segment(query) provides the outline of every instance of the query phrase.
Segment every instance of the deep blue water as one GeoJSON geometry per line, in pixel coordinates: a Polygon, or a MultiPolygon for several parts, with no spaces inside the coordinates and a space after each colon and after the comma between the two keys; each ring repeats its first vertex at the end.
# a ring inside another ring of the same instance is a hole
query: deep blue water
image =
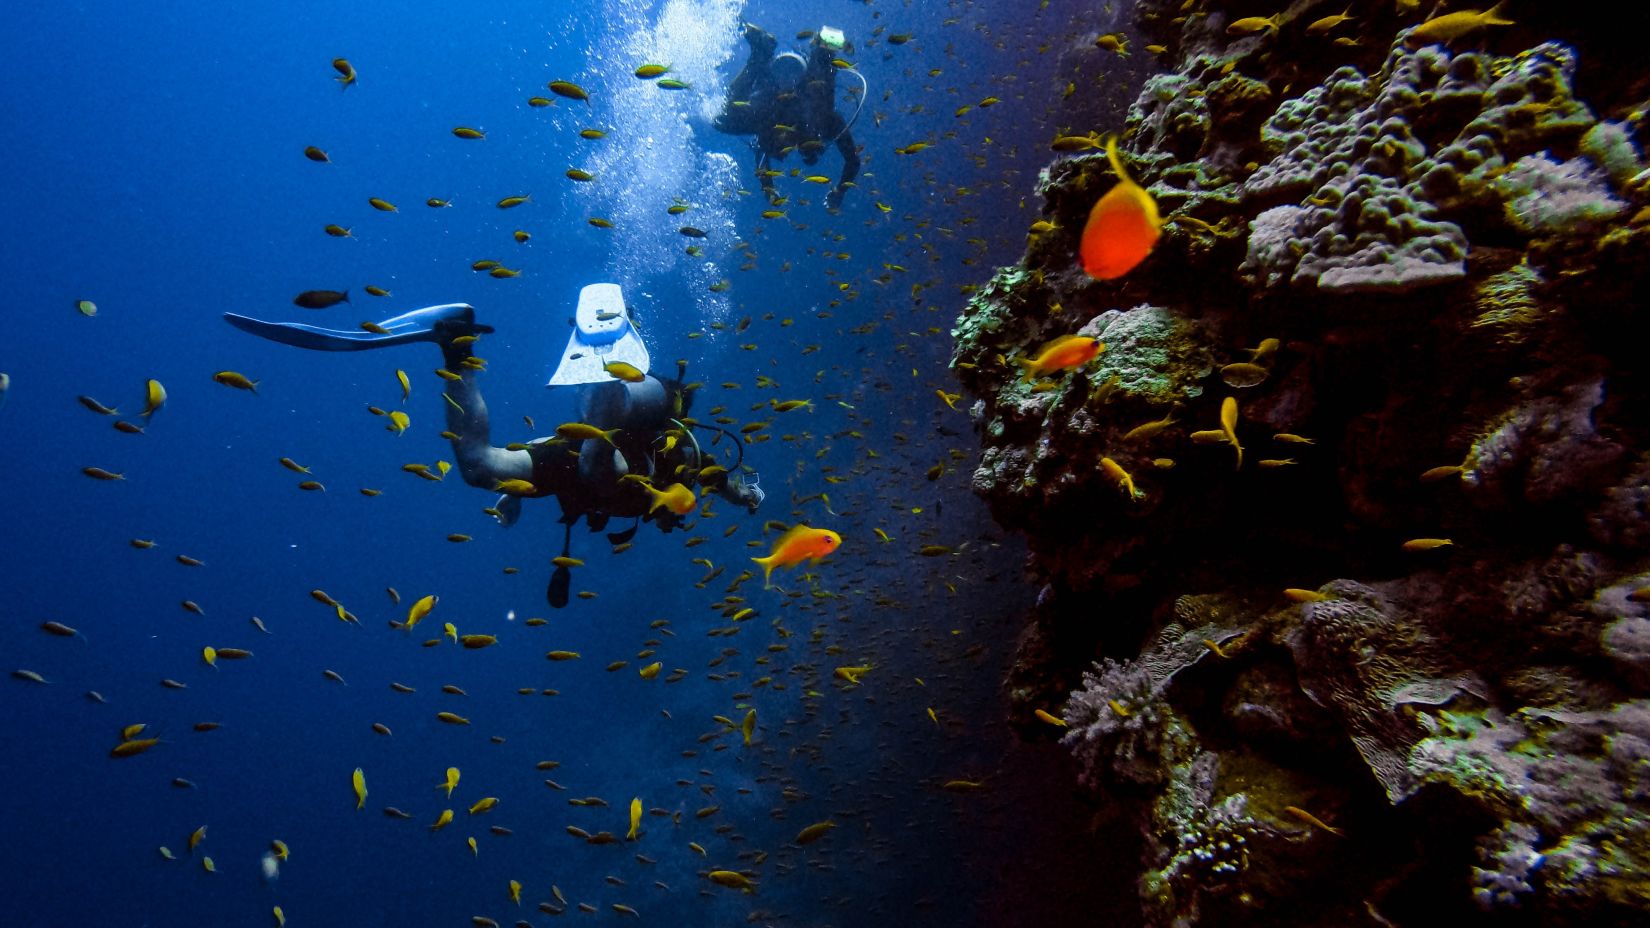
{"type": "Polygon", "coordinates": [[[50,685],[5,678],[0,925],[260,925],[279,904],[292,925],[467,925],[472,914],[545,925],[552,884],[614,924],[624,902],[651,924],[1047,924],[1134,892],[1061,867],[1083,813],[1062,796],[1061,751],[1013,743],[996,689],[1032,588],[1020,579],[1020,556],[968,493],[972,441],[966,414],[943,406],[951,322],[969,286],[1018,256],[1036,209],[1034,181],[1055,128],[1106,129],[1135,91],[1088,43],[1109,21],[1086,5],[919,3],[607,3],[394,4],[38,5],[8,10],[0,114],[7,127],[0,369],[12,379],[0,411],[4,668],[38,671],[50,685]],[[769,498],[754,517],[720,503],[687,534],[643,528],[625,554],[579,527],[574,588],[598,594],[552,611],[543,592],[561,537],[553,501],[530,502],[520,525],[503,531],[482,510],[492,493],[403,473],[402,463],[451,460],[431,345],[335,356],[265,343],[222,324],[223,311],[348,328],[430,303],[469,301],[498,332],[480,343],[496,444],[531,439],[571,417],[569,398],[543,387],[581,285],[620,281],[661,369],[680,357],[703,388],[694,413],[722,404],[743,422],[773,417],[773,439],[747,448],[769,498]],[[789,217],[763,221],[745,143],[705,128],[744,53],[740,15],[789,37],[826,21],[847,31],[871,91],[855,132],[867,162],[840,216],[823,211],[820,187],[781,177],[789,217]],[[739,591],[759,613],[733,638],[707,638],[729,581],[768,547],[765,519],[830,526],[846,541],[791,598],[749,582],[739,591]],[[171,396],[140,436],[121,433],[75,400],[88,394],[137,422],[148,377],[171,396]],[[564,826],[623,833],[631,796],[683,818],[646,817],[640,842],[588,847],[564,826]],[[642,61],[672,62],[693,90],[670,93],[630,76],[642,61]],[[500,637],[495,648],[421,647],[443,624],[500,637]],[[110,759],[123,727],[141,721],[163,742],[141,757],[110,759]],[[758,873],[755,895],[713,886],[699,874],[715,866],[758,873]],[[386,627],[427,592],[441,603],[414,636],[386,627]],[[555,78],[580,82],[592,101],[529,107],[555,78]],[[292,306],[296,292],[349,288],[352,302],[319,312],[292,306]],[[716,724],[750,706],[760,719],[751,748],[716,724]],[[637,677],[646,640],[681,683],[637,677]],[[801,826],[829,818],[839,826],[818,844],[788,846],[801,826]],[[292,848],[276,881],[259,870],[271,838],[292,848]],[[281,456],[307,464],[326,492],[301,492],[281,456]],[[362,618],[347,626],[308,595],[319,587],[362,618]],[[406,410],[413,427],[396,437],[367,406],[406,410]],[[813,399],[814,409],[775,415],[750,406],[771,399],[813,399]],[[205,665],[205,646],[250,648],[252,660],[205,665]],[[212,382],[226,368],[260,380],[256,396],[212,382]],[[875,664],[858,688],[831,680],[834,665],[875,664]],[[484,257],[523,271],[504,281],[469,270],[484,257]],[[362,767],[371,796],[357,812],[349,775],[362,767]],[[359,83],[341,91],[330,62],[343,55],[359,83]],[[451,802],[435,789],[449,765],[463,772],[451,802]],[[728,570],[700,590],[701,556],[728,570]],[[79,641],[42,632],[48,619],[80,629],[79,641]],[[977,794],[940,790],[952,778],[985,782],[977,794]],[[450,806],[458,820],[437,834],[426,826],[450,806]],[[955,556],[918,557],[924,543],[961,549],[955,556]],[[483,795],[501,800],[490,814],[464,814],[483,795]],[[663,212],[676,196],[695,204],[680,220],[663,212]],[[710,233],[695,243],[675,231],[686,220],[710,233]],[[88,480],[87,465],[124,474],[122,481],[88,480]],[[552,647],[582,652],[579,661],[546,662],[552,647]],[[471,718],[466,728],[436,722],[442,709],[471,718]],[[485,141],[453,138],[457,125],[483,128],[485,141]],[[520,193],[532,202],[505,212],[493,202],[520,193]],[[590,185],[565,179],[569,166],[594,171],[590,185]],[[414,381],[403,407],[395,370],[414,381]],[[897,47],[875,29],[916,35],[897,47]],[[991,95],[1004,103],[953,115],[991,95]]]}

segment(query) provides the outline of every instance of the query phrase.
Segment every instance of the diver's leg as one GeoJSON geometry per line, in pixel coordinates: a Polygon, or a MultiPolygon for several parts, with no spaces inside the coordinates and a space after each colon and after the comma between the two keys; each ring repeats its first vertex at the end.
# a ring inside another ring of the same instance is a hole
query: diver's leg
{"type": "Polygon", "coordinates": [[[467,484],[496,490],[498,481],[512,479],[530,480],[534,474],[531,455],[525,450],[514,451],[493,446],[490,439],[490,421],[487,407],[475,379],[478,372],[463,362],[471,356],[470,345],[455,345],[452,340],[458,333],[441,341],[445,369],[459,375],[457,379],[447,379],[444,395],[447,429],[455,435],[450,442],[461,475],[467,484]]]}
{"type": "Polygon", "coordinates": [[[730,84],[723,109],[713,122],[715,129],[730,134],[749,134],[757,131],[762,122],[765,101],[770,97],[773,83],[771,68],[777,41],[772,35],[752,24],[746,24],[745,37],[750,47],[750,55],[744,67],[730,84]]]}
{"type": "Polygon", "coordinates": [[[494,331],[491,327],[474,323],[474,309],[462,303],[427,307],[399,315],[375,324],[373,329],[336,330],[295,322],[269,322],[229,313],[224,314],[225,320],[237,328],[270,340],[311,350],[352,351],[391,347],[416,341],[443,341],[443,336],[437,334],[438,326],[450,330],[447,338],[466,333],[485,333],[494,331]]]}

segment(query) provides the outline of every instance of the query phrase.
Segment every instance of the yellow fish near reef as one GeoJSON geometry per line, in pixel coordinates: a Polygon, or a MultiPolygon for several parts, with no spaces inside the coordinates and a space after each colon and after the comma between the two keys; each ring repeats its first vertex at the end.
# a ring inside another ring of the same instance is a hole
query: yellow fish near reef
{"type": "Polygon", "coordinates": [[[1429,20],[1411,30],[1405,38],[1405,44],[1412,49],[1436,42],[1448,42],[1489,26],[1507,26],[1514,25],[1513,21],[1504,18],[1501,13],[1505,0],[1486,11],[1466,10],[1449,13],[1429,20]]]}

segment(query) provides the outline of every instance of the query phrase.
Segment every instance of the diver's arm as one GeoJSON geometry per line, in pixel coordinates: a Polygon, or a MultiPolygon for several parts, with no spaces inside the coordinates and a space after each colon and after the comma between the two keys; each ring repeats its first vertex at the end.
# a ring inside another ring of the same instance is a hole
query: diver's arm
{"type": "Polygon", "coordinates": [[[512,450],[491,446],[488,410],[475,379],[477,371],[461,363],[470,355],[466,348],[444,342],[442,346],[446,369],[460,375],[459,379],[446,381],[445,395],[447,429],[456,436],[451,441],[459,472],[467,484],[493,490],[499,481],[513,479],[532,480],[533,466],[530,454],[524,450],[512,450]]]}
{"type": "Polygon", "coordinates": [[[725,500],[753,512],[757,509],[764,497],[759,489],[742,484],[736,485],[730,482],[715,490],[716,494],[725,500]]]}

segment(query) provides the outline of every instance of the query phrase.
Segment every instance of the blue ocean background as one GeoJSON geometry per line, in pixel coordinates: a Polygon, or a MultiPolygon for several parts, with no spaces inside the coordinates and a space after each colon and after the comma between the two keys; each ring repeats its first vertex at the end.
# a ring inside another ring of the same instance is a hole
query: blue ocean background
{"type": "Polygon", "coordinates": [[[948,409],[950,327],[970,288],[1019,256],[1039,206],[1035,185],[1055,132],[1116,129],[1147,65],[1092,46],[1126,11],[1073,3],[607,1],[572,4],[71,3],[10,8],[0,98],[7,140],[0,369],[11,377],[0,411],[4,668],[36,671],[48,685],[5,678],[0,926],[262,925],[279,904],[291,925],[468,925],[472,916],[550,925],[551,886],[599,911],[559,916],[618,924],[622,902],[651,924],[938,925],[1074,924],[1116,919],[1136,888],[1073,858],[1098,811],[1071,799],[1063,749],[1014,737],[998,687],[1036,584],[1021,576],[1022,553],[967,490],[974,457],[966,397],[948,409]],[[621,282],[660,371],[685,359],[699,417],[716,404],[776,436],[745,449],[769,497],[753,517],[719,503],[687,533],[643,527],[625,554],[578,526],[574,589],[597,594],[553,611],[544,590],[562,535],[553,501],[530,501],[519,525],[501,530],[484,512],[492,493],[403,473],[403,463],[449,460],[434,347],[325,355],[260,341],[222,323],[222,312],[348,328],[433,303],[468,301],[497,332],[479,343],[495,444],[538,438],[572,417],[570,397],[544,388],[582,285],[621,282]],[[783,176],[787,217],[764,221],[746,143],[707,128],[745,54],[742,18],[789,37],[827,22],[846,31],[870,90],[854,132],[866,164],[840,215],[825,212],[821,187],[783,176]],[[776,538],[765,519],[833,527],[846,541],[811,573],[738,590],[758,613],[731,637],[709,637],[728,583],[776,538]],[[138,423],[148,377],[166,385],[169,402],[132,436],[75,401],[90,395],[138,423]],[[631,797],[682,817],[645,816],[640,841],[590,847],[564,828],[623,833],[631,797]],[[163,742],[138,758],[110,758],[123,726],[141,722],[163,742]],[[443,624],[500,638],[494,648],[421,647],[443,624]],[[670,62],[691,90],[667,92],[630,74],[643,61],[670,62]],[[426,593],[441,600],[417,635],[387,627],[426,593]],[[529,107],[551,79],[581,83],[592,99],[529,107]],[[712,885],[700,874],[715,867],[758,873],[754,895],[712,885]],[[294,307],[294,294],[348,288],[352,301],[321,312],[294,307]],[[750,748],[711,717],[741,717],[749,705],[760,719],[750,748]],[[685,680],[639,679],[644,646],[685,680]],[[259,867],[272,838],[292,848],[275,881],[259,867]],[[367,406],[406,410],[413,426],[398,437],[367,406]],[[796,848],[798,829],[828,818],[838,825],[823,841],[796,848]],[[326,492],[302,492],[282,456],[309,466],[326,492]],[[204,664],[207,646],[251,649],[251,660],[204,664]],[[362,619],[351,626],[309,596],[323,589],[362,619]],[[835,665],[874,664],[859,687],[831,679],[835,665]],[[213,382],[227,368],[259,381],[256,395],[213,382]],[[523,270],[505,281],[469,269],[480,258],[523,270]],[[811,411],[751,409],[769,400],[812,399],[811,411]],[[341,90],[332,58],[348,57],[360,81],[341,90]],[[371,794],[358,812],[349,779],[359,766],[371,794]],[[451,801],[435,788],[450,765],[463,771],[451,801]],[[46,620],[78,628],[79,640],[41,632],[46,620]],[[125,475],[104,483],[81,474],[92,465],[125,475]],[[703,556],[727,571],[701,587],[703,556]],[[500,799],[492,813],[465,815],[483,795],[500,799]],[[437,834],[427,827],[445,807],[458,818],[437,834]],[[547,662],[548,649],[580,651],[579,661],[547,662]],[[479,142],[454,138],[455,125],[485,130],[479,142]],[[438,710],[471,718],[464,728],[437,722],[438,710]],[[403,405],[396,369],[414,384],[403,405]]]}

